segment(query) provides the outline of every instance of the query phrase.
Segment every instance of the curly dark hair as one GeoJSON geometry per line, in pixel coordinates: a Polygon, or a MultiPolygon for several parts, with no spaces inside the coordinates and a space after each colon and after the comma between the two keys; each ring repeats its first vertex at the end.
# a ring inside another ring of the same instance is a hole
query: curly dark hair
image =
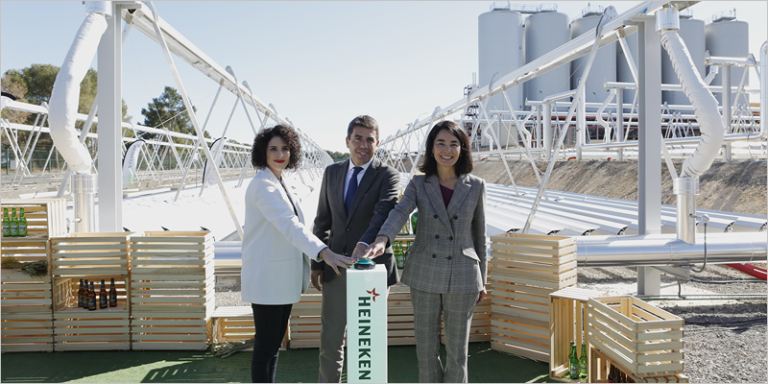
{"type": "Polygon", "coordinates": [[[437,163],[434,157],[433,149],[437,134],[442,130],[446,130],[458,139],[460,144],[460,152],[459,157],[455,165],[455,171],[457,176],[470,173],[473,168],[473,162],[470,154],[469,143],[469,139],[465,131],[452,121],[442,121],[434,126],[427,137],[425,151],[422,163],[418,169],[427,176],[429,176],[437,174],[437,163]]]}
{"type": "Polygon", "coordinates": [[[286,169],[297,169],[301,161],[301,143],[298,135],[293,128],[285,125],[277,125],[271,128],[265,129],[258,133],[252,145],[251,160],[253,166],[259,169],[263,169],[267,167],[267,148],[268,144],[273,137],[279,137],[283,139],[289,147],[290,155],[286,169]]]}

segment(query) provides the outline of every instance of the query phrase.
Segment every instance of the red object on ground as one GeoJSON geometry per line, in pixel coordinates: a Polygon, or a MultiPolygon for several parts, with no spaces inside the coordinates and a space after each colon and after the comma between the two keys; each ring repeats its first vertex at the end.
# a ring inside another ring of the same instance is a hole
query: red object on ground
{"type": "Polygon", "coordinates": [[[768,273],[765,269],[760,268],[750,264],[743,264],[734,263],[730,264],[724,264],[733,268],[763,280],[765,280],[768,273]]]}
{"type": "Polygon", "coordinates": [[[576,160],[576,157],[569,157],[567,160],[567,161],[576,160]]]}

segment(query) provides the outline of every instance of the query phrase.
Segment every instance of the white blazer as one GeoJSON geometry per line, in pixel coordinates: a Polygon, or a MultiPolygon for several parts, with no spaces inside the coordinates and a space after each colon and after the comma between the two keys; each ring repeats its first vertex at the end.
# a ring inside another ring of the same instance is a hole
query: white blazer
{"type": "Polygon", "coordinates": [[[314,258],[326,245],[312,234],[311,230],[303,224],[304,220],[300,207],[296,205],[298,216],[294,212],[285,190],[276,176],[267,167],[254,176],[246,191],[245,201],[246,209],[242,247],[241,292],[242,301],[258,304],[271,305],[299,303],[301,294],[308,288],[310,275],[310,257],[314,258]]]}

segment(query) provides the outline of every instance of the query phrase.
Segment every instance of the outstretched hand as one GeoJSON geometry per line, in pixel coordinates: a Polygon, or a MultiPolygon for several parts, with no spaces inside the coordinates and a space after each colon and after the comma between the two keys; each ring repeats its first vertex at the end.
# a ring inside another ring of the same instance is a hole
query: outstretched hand
{"type": "Polygon", "coordinates": [[[371,245],[367,248],[362,257],[370,259],[377,257],[383,254],[386,249],[386,245],[388,241],[388,237],[383,235],[379,235],[371,245]]]}
{"type": "Polygon", "coordinates": [[[340,275],[338,268],[348,268],[349,264],[350,265],[356,262],[353,258],[341,255],[334,252],[329,249],[331,248],[326,248],[322,253],[323,261],[333,269],[337,276],[340,275]]]}

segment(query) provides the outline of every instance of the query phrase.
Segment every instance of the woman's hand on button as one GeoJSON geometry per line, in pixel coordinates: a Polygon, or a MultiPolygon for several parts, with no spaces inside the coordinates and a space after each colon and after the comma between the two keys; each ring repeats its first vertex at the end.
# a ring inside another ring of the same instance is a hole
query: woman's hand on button
{"type": "Polygon", "coordinates": [[[372,244],[369,245],[362,257],[365,258],[371,259],[381,255],[386,251],[386,245],[388,241],[388,237],[383,235],[379,235],[372,244]]]}

